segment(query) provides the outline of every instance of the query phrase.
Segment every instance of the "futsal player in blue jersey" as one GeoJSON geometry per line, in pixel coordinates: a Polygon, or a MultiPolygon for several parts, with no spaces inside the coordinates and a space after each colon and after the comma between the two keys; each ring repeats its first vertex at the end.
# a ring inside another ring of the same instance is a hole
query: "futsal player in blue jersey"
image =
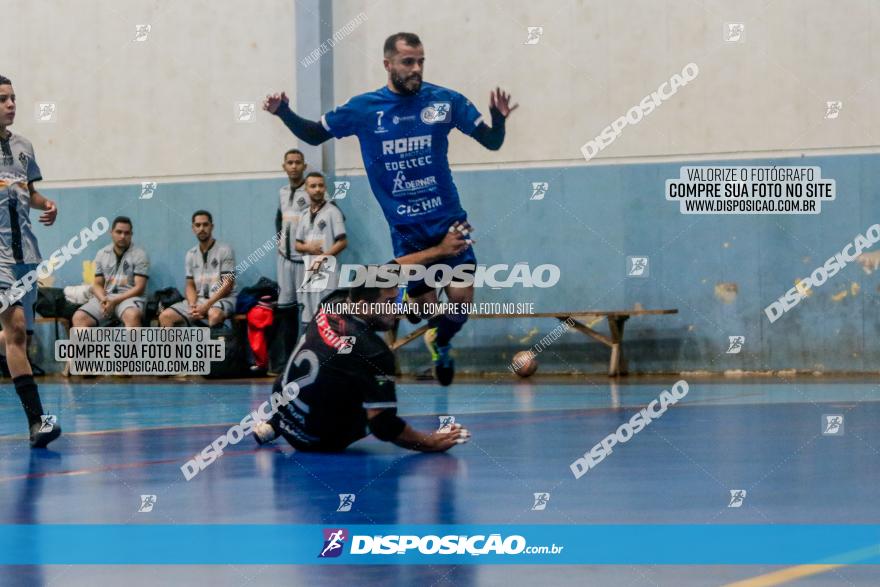
{"type": "MultiPolygon", "coordinates": [[[[505,135],[505,120],[518,105],[510,105],[510,95],[497,88],[490,94],[491,127],[487,125],[474,105],[458,92],[423,81],[424,51],[419,37],[411,33],[396,33],[385,41],[383,63],[388,74],[387,85],[377,90],[359,95],[324,115],[320,121],[305,120],[290,110],[285,93],[267,96],[263,108],[278,116],[298,138],[312,145],[318,145],[331,138],[357,136],[370,186],[389,224],[395,258],[430,248],[440,243],[454,223],[466,225],[467,215],[460,202],[447,157],[448,135],[454,126],[490,150],[500,149],[505,135]]],[[[454,363],[450,355],[451,340],[467,320],[467,314],[449,314],[432,318],[425,340],[432,355],[436,379],[443,385],[450,385],[454,375],[454,363]]],[[[409,282],[407,289],[409,300],[419,305],[437,301],[437,292],[423,282],[409,282]]],[[[474,299],[471,285],[466,287],[446,287],[448,302],[469,303],[474,299]]],[[[436,261],[453,267],[477,264],[471,247],[457,256],[436,261]]]]}

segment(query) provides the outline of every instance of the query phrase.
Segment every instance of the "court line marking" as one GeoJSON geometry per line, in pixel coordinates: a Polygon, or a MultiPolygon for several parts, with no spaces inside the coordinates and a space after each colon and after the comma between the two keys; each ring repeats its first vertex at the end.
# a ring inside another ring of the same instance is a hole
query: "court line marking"
{"type": "MultiPolygon", "coordinates": [[[[6,477],[0,477],[0,483],[38,478],[85,475],[95,473],[102,473],[114,470],[145,467],[162,464],[179,463],[182,457],[178,458],[142,461],[63,471],[31,473],[6,477]]],[[[574,414],[572,410],[564,409],[547,410],[526,412],[494,412],[504,414],[509,413],[536,414],[550,412],[560,412],[554,416],[543,416],[529,420],[525,423],[561,419],[582,417],[584,411],[593,411],[616,410],[617,408],[577,409],[574,414]]],[[[283,452],[289,447],[282,445],[271,447],[261,447],[256,449],[224,452],[224,455],[242,455],[255,454],[262,451],[283,452]]],[[[172,426],[160,428],[180,430],[213,426],[221,428],[228,425],[224,424],[214,425],[209,424],[205,425],[181,426],[172,426]]],[[[112,431],[99,431],[95,432],[83,432],[69,434],[82,436],[107,434],[112,431]]],[[[123,429],[116,431],[121,433],[130,432],[138,432],[142,429],[123,429]]],[[[486,426],[479,425],[471,429],[499,427],[490,425],[486,426]]],[[[375,438],[368,436],[364,440],[379,442],[375,438]]],[[[509,423],[503,423],[502,426],[507,427],[509,423]]],[[[433,416],[437,414],[429,414],[433,416]]]]}
{"type": "Polygon", "coordinates": [[[793,566],[792,567],[732,583],[725,584],[723,587],[771,587],[799,579],[824,573],[845,565],[841,564],[828,565],[816,564],[793,566]]]}
{"type": "MultiPolygon", "coordinates": [[[[628,410],[640,409],[646,406],[644,402],[634,404],[623,404],[619,406],[571,407],[537,409],[531,408],[527,410],[508,409],[476,410],[455,413],[462,416],[494,414],[502,415],[511,414],[524,414],[554,412],[594,412],[628,410]]],[[[675,409],[695,407],[756,407],[790,405],[838,404],[843,400],[833,399],[817,401],[737,403],[720,403],[726,400],[751,396],[756,394],[741,395],[710,398],[677,405],[675,409]]],[[[64,432],[63,437],[128,433],[143,431],[147,432],[174,429],[191,429],[215,427],[229,427],[240,423],[240,421],[231,421],[227,422],[194,424],[183,425],[178,424],[148,427],[139,427],[84,431],[64,432]]],[[[0,436],[0,442],[9,441],[19,441],[29,438],[26,434],[0,436]]],[[[428,413],[402,413],[401,417],[427,417],[438,416],[436,412],[428,413]]],[[[880,403],[880,400],[861,400],[858,404],[865,404],[880,403]]]]}
{"type": "MultiPolygon", "coordinates": [[[[199,428],[229,426],[240,423],[239,421],[234,423],[218,423],[179,425],[171,425],[148,427],[120,428],[116,429],[84,431],[63,432],[63,437],[80,436],[86,436],[112,434],[136,432],[145,431],[145,432],[166,430],[169,429],[192,429],[199,428]]],[[[0,441],[29,439],[28,435],[20,434],[22,435],[10,435],[0,437],[0,441]]]]}
{"type": "MultiPolygon", "coordinates": [[[[26,474],[0,478],[0,483],[17,480],[58,476],[71,476],[105,472],[113,470],[143,467],[180,462],[180,458],[132,462],[112,465],[64,471],[26,474]]],[[[583,417],[585,412],[595,412],[616,411],[629,409],[625,406],[619,407],[604,407],[571,409],[563,408],[523,411],[503,411],[481,412],[485,414],[524,414],[524,423],[543,422],[543,421],[583,417]],[[554,415],[545,415],[549,412],[558,412],[554,415]],[[530,419],[528,415],[538,416],[530,419]]],[[[212,427],[227,427],[231,424],[223,423],[219,424],[200,424],[185,426],[169,426],[154,428],[132,428],[109,431],[78,432],[67,434],[67,436],[86,436],[161,430],[182,430],[212,427]]],[[[263,447],[249,450],[231,451],[225,454],[247,455],[266,450],[280,453],[287,447],[283,446],[263,447]]],[[[470,429],[477,430],[509,426],[509,423],[494,424],[493,423],[473,425],[470,429]]],[[[747,583],[740,585],[735,583],[728,587],[755,587],[747,583]]],[[[437,414],[427,414],[416,417],[434,416],[437,414]]],[[[732,404],[722,404],[714,407],[724,407],[732,404]]],[[[363,440],[376,440],[369,436],[363,440]]],[[[872,556],[877,555],[880,551],[876,553],[872,550],[872,556]]],[[[845,557],[852,553],[848,553],[840,556],[845,557]]],[[[768,583],[768,585],[774,585],[779,583],[768,583]]],[[[8,440],[14,437],[3,437],[8,440]]],[[[753,585],[763,585],[761,582],[753,585]]],[[[756,404],[744,404],[751,406],[756,404]]]]}
{"type": "Polygon", "coordinates": [[[880,543],[871,546],[834,556],[816,563],[793,566],[731,583],[727,583],[722,587],[772,587],[799,579],[826,573],[835,569],[880,556],[880,543]]]}
{"type": "MultiPolygon", "coordinates": [[[[137,461],[129,463],[123,463],[62,471],[50,471],[35,473],[31,473],[0,478],[0,483],[23,480],[42,478],[75,476],[106,472],[117,470],[146,467],[163,464],[181,463],[181,458],[164,459],[145,461],[137,461]]],[[[284,452],[287,447],[281,446],[263,447],[248,450],[236,451],[225,451],[222,456],[245,455],[255,454],[259,452],[284,452]]]]}
{"type": "MultiPolygon", "coordinates": [[[[230,427],[241,422],[221,422],[214,423],[144,427],[121,428],[101,430],[64,432],[63,436],[67,437],[76,436],[87,436],[126,433],[144,431],[158,431],[172,429],[192,429],[212,427],[230,427]]],[[[474,415],[497,414],[501,415],[512,414],[524,414],[554,412],[562,411],[569,412],[587,412],[613,410],[632,409],[644,407],[644,404],[635,404],[631,406],[624,405],[617,407],[610,406],[582,407],[555,408],[520,410],[513,409],[503,410],[498,409],[481,411],[455,412],[460,416],[474,415]]],[[[0,442],[5,441],[28,439],[26,434],[0,436],[0,442]]],[[[430,413],[410,413],[400,414],[404,417],[432,417],[440,414],[432,412],[430,413]]],[[[696,402],[690,405],[714,405],[710,399],[708,403],[696,402]]],[[[761,405],[759,404],[719,404],[723,405],[761,405]]],[[[742,396],[729,396],[728,398],[742,396]]]]}

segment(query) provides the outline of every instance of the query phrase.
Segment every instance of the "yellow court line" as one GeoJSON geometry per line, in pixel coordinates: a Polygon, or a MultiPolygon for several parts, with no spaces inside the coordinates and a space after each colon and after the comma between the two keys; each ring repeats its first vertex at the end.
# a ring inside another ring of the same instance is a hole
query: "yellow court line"
{"type": "Polygon", "coordinates": [[[798,579],[827,572],[834,569],[846,565],[840,564],[809,564],[791,567],[740,581],[727,584],[723,587],[769,587],[783,584],[798,579]]]}
{"type": "Polygon", "coordinates": [[[872,558],[876,558],[880,553],[880,543],[863,548],[827,558],[822,562],[794,566],[724,585],[723,587],[769,587],[783,584],[797,579],[825,573],[844,566],[849,565],[872,558]]]}

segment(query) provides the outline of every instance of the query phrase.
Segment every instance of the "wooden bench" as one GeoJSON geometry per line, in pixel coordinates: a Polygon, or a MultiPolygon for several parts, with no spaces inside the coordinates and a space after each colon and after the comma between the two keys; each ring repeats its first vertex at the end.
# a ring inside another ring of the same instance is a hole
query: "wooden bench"
{"type": "MultiPolygon", "coordinates": [[[[627,375],[627,363],[623,352],[622,343],[625,323],[630,317],[635,316],[674,314],[678,314],[678,309],[649,310],[637,309],[632,310],[608,311],[548,312],[529,314],[503,313],[495,314],[473,314],[468,317],[472,319],[552,318],[568,323],[576,330],[602,343],[611,349],[611,354],[608,372],[609,376],[627,375]],[[607,318],[610,336],[601,334],[583,323],[591,318],[607,318]]],[[[395,351],[424,334],[429,328],[428,324],[424,324],[412,332],[401,338],[397,338],[399,320],[388,334],[389,347],[395,351]]]]}

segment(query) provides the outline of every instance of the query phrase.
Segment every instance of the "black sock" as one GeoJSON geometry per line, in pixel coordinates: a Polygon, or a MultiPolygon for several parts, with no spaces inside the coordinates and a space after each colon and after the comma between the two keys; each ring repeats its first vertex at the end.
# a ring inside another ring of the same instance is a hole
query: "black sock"
{"type": "Polygon", "coordinates": [[[286,361],[294,349],[298,338],[299,330],[299,305],[290,306],[279,310],[279,314],[280,322],[279,326],[282,338],[283,353],[286,361]]]}
{"type": "Polygon", "coordinates": [[[468,318],[468,314],[458,313],[451,313],[438,316],[429,321],[430,326],[437,328],[436,344],[441,347],[448,345],[457,332],[461,330],[468,318]]]}
{"type": "Polygon", "coordinates": [[[37,384],[35,383],[32,375],[24,375],[13,378],[13,383],[25,412],[30,426],[41,422],[41,415],[43,415],[43,409],[38,392],[37,384]]]}

